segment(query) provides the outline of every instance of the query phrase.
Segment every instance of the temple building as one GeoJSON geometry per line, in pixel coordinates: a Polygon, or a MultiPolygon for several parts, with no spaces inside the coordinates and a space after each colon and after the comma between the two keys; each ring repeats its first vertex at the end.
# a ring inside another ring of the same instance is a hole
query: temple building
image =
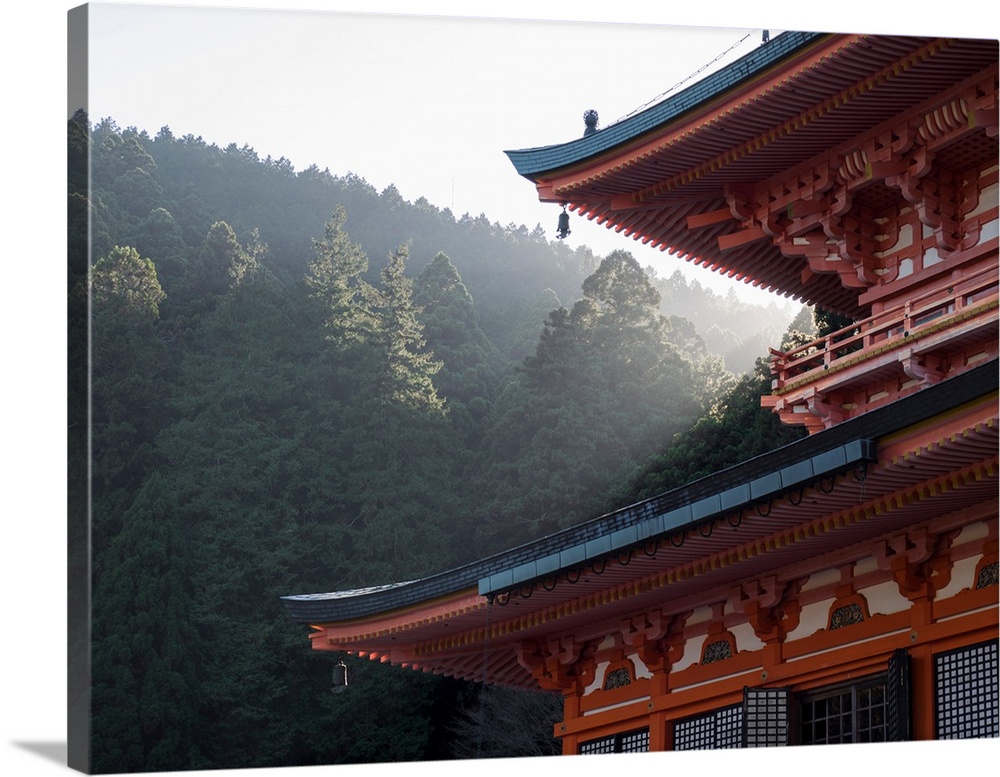
{"type": "Polygon", "coordinates": [[[644,501],[510,550],[427,578],[363,590],[292,595],[283,599],[293,621],[311,625],[311,647],[476,681],[562,693],[564,713],[554,732],[566,754],[852,742],[998,737],[998,719],[998,41],[926,37],[786,32],[772,37],[755,51],[652,107],[608,127],[593,127],[565,144],[507,152],[516,172],[533,183],[541,200],[684,259],[850,319],[850,326],[789,352],[771,352],[772,388],[761,409],[810,433],[791,444],[644,501]]]}

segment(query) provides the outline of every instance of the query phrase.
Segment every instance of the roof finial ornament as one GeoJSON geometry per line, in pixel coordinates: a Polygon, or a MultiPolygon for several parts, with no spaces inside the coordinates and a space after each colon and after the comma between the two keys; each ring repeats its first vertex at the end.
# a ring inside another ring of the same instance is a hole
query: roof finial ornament
{"type": "Polygon", "coordinates": [[[597,110],[589,109],[583,113],[583,117],[586,127],[584,133],[584,137],[585,137],[596,132],[599,118],[597,110]]]}

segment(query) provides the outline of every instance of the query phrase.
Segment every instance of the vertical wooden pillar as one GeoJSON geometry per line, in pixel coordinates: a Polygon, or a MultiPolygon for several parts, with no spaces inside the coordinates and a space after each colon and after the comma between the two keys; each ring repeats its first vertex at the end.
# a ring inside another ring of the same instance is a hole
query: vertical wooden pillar
{"type": "MultiPolygon", "coordinates": [[[[649,707],[653,710],[658,699],[665,697],[669,691],[670,669],[680,650],[683,651],[682,631],[674,636],[673,656],[667,657],[656,667],[651,678],[649,707]]],[[[649,744],[650,751],[662,752],[673,749],[673,727],[668,720],[666,711],[652,711],[648,718],[650,735],[649,744]]]]}
{"type": "Polygon", "coordinates": [[[564,710],[563,723],[556,725],[556,735],[562,737],[562,755],[573,755],[578,753],[579,739],[578,735],[574,734],[569,735],[565,734],[567,722],[575,720],[580,717],[580,695],[572,691],[563,692],[564,710]]]}
{"type": "Polygon", "coordinates": [[[673,750],[673,727],[668,722],[666,712],[661,711],[650,713],[649,720],[649,750],[659,752],[673,750]]]}
{"type": "Polygon", "coordinates": [[[916,740],[933,740],[935,736],[935,701],[932,645],[926,644],[915,647],[910,651],[911,663],[911,694],[912,738],[916,740]]]}

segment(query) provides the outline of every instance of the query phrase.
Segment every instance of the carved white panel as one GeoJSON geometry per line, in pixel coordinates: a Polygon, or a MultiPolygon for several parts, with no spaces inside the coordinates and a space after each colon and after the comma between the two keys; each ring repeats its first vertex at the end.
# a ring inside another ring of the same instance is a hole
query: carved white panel
{"type": "Polygon", "coordinates": [[[598,650],[614,649],[616,642],[613,634],[608,636],[604,637],[598,646],[598,650]]]}
{"type": "Polygon", "coordinates": [[[584,689],[583,696],[586,696],[597,690],[602,689],[609,662],[605,661],[599,663],[595,669],[594,680],[584,689]]]}
{"type": "Polygon", "coordinates": [[[795,630],[787,634],[786,641],[803,638],[811,635],[827,627],[829,611],[835,599],[831,598],[823,601],[803,606],[799,623],[795,630]]]}
{"type": "Polygon", "coordinates": [[[686,622],[688,626],[699,623],[709,621],[713,618],[713,611],[711,607],[706,606],[704,607],[700,607],[694,610],[686,622]]]}
{"type": "Polygon", "coordinates": [[[632,661],[634,668],[636,681],[637,680],[645,678],[650,678],[654,675],[637,655],[633,654],[628,657],[632,661]]]}
{"type": "Polygon", "coordinates": [[[882,614],[886,615],[910,609],[910,601],[899,592],[898,584],[894,581],[886,581],[886,582],[857,591],[864,596],[868,604],[870,615],[882,614]]]}
{"type": "Polygon", "coordinates": [[[937,601],[942,601],[965,589],[974,588],[976,584],[975,575],[976,567],[982,556],[976,556],[956,561],[953,566],[951,579],[948,585],[938,591],[935,597],[937,601]]]}
{"type": "Polygon", "coordinates": [[[801,591],[808,591],[830,585],[834,585],[840,581],[840,574],[838,570],[834,569],[827,569],[814,573],[810,574],[808,579],[802,586],[801,591]]]}
{"type": "Polygon", "coordinates": [[[687,668],[696,664],[700,661],[702,648],[704,641],[704,636],[700,635],[685,641],[684,652],[680,660],[672,667],[671,671],[678,671],[687,668]]]}
{"type": "Polygon", "coordinates": [[[905,224],[900,227],[897,240],[895,244],[884,252],[885,255],[891,254],[903,248],[910,247],[913,243],[913,232],[911,224],[905,224]]]}
{"type": "Polygon", "coordinates": [[[998,202],[998,192],[1000,192],[1000,184],[994,183],[983,189],[980,193],[979,202],[977,207],[966,216],[970,217],[977,215],[997,206],[998,202]]]}
{"type": "Polygon", "coordinates": [[[869,556],[858,560],[855,564],[853,573],[855,577],[878,570],[878,563],[874,556],[869,556]]]}
{"type": "Polygon", "coordinates": [[[735,639],[737,652],[747,651],[751,652],[763,648],[765,643],[758,638],[749,622],[732,627],[730,630],[735,639]]]}

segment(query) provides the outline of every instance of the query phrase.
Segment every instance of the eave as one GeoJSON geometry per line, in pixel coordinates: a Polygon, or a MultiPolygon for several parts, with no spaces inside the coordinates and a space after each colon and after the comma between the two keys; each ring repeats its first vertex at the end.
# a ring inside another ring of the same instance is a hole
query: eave
{"type": "Polygon", "coordinates": [[[658,497],[464,567],[417,581],[361,591],[283,597],[292,619],[312,625],[314,649],[341,651],[455,677],[481,681],[485,669],[490,683],[535,687],[535,679],[519,661],[518,649],[533,640],[572,635],[578,639],[597,637],[609,624],[651,608],[682,612],[736,583],[763,574],[802,574],[811,564],[837,562],[882,535],[923,522],[961,522],[977,511],[995,517],[997,489],[997,365],[995,361],[871,413],[658,497]],[[878,462],[869,462],[870,452],[857,445],[857,459],[819,473],[814,459],[843,450],[864,439],[878,440],[878,462]],[[754,500],[726,506],[712,501],[739,485],[768,477],[775,486],[754,500]],[[562,550],[572,551],[558,569],[538,569],[562,550]],[[614,542],[629,525],[636,530],[631,542],[614,542]],[[641,539],[638,531],[653,522],[657,528],[641,539]],[[811,460],[814,479],[799,467],[811,460]],[[782,490],[781,472],[793,477],[782,490]]]}
{"type": "MultiPolygon", "coordinates": [[[[997,42],[911,37],[786,33],[732,66],[641,114],[573,142],[548,147],[507,152],[519,173],[535,184],[540,200],[566,204],[575,212],[634,239],[744,282],[857,318],[869,314],[856,289],[845,288],[836,275],[813,275],[805,258],[785,255],[763,230],[750,226],[737,206],[744,192],[764,190],[797,171],[832,166],[855,151],[859,140],[953,100],[966,89],[979,89],[979,80],[996,90],[997,42]]],[[[937,163],[959,172],[997,158],[996,118],[972,112],[965,136],[945,150],[937,163]]],[[[886,198],[877,178],[885,170],[874,170],[872,184],[858,194],[864,204],[878,210],[886,198]]]]}

